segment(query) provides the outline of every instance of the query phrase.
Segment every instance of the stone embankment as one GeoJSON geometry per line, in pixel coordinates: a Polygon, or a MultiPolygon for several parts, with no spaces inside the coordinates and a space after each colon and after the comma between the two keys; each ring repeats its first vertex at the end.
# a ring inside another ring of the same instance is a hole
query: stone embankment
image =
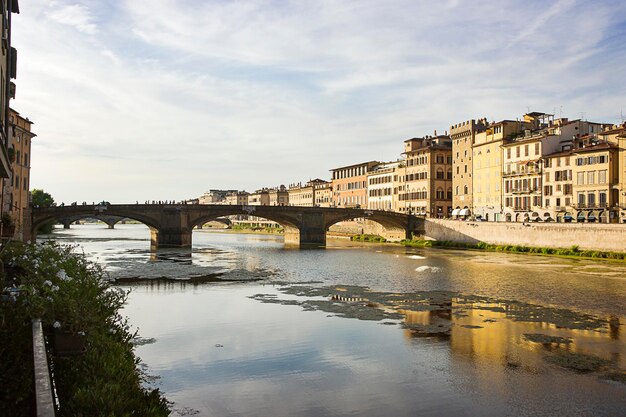
{"type": "Polygon", "coordinates": [[[454,220],[434,219],[428,218],[425,223],[425,237],[436,240],[474,244],[480,242],[501,245],[519,245],[537,247],[566,248],[575,245],[584,250],[590,250],[620,252],[626,252],[626,225],[622,224],[557,223],[527,223],[481,222],[469,222],[454,220]]]}

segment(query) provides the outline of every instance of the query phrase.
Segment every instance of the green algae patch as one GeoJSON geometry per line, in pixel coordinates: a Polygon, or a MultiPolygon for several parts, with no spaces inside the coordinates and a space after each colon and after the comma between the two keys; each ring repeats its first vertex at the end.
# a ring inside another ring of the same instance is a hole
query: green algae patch
{"type": "Polygon", "coordinates": [[[568,352],[564,352],[554,355],[546,356],[547,361],[561,367],[577,371],[582,373],[593,372],[597,371],[609,365],[610,361],[596,356],[579,353],[568,352]]]}
{"type": "Polygon", "coordinates": [[[530,333],[525,333],[523,336],[524,339],[531,342],[545,344],[568,344],[572,343],[572,339],[555,336],[552,336],[544,334],[536,333],[528,334],[530,333]]]}

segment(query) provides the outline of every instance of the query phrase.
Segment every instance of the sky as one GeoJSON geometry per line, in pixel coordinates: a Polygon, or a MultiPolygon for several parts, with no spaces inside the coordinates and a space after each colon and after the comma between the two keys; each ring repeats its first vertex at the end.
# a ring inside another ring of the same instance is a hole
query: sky
{"type": "Polygon", "coordinates": [[[150,200],[179,200],[197,197],[210,189],[255,189],[330,177],[329,169],[372,160],[389,161],[400,158],[404,139],[448,131],[451,124],[483,117],[493,121],[520,118],[528,111],[541,111],[565,117],[619,124],[626,112],[626,1],[415,0],[217,1],[208,0],[21,0],[19,14],[13,16],[12,42],[18,50],[17,94],[10,106],[34,122],[30,188],[43,188],[59,202],[105,201],[121,203],[150,200]]]}

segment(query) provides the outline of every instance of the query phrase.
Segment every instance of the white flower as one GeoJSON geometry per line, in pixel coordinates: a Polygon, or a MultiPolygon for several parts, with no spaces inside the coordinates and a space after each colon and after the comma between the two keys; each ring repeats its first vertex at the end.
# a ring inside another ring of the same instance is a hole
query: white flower
{"type": "Polygon", "coordinates": [[[55,321],[53,324],[53,328],[57,329],[61,327],[61,323],[59,321],[55,321]]]}
{"type": "Polygon", "coordinates": [[[46,286],[52,286],[52,282],[49,280],[47,280],[43,282],[43,285],[46,286]]]}
{"type": "Polygon", "coordinates": [[[69,280],[70,279],[67,275],[65,271],[62,269],[57,273],[57,277],[63,281],[69,280]]]}
{"type": "Polygon", "coordinates": [[[59,290],[59,286],[53,285],[51,288],[52,291],[55,292],[59,290]]]}
{"type": "Polygon", "coordinates": [[[47,296],[46,298],[49,302],[53,302],[54,300],[51,296],[47,296]]]}

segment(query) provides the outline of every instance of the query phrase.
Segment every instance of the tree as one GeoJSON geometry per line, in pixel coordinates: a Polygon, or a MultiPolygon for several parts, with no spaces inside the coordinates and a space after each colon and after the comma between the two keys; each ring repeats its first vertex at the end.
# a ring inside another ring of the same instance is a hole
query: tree
{"type": "Polygon", "coordinates": [[[48,193],[41,189],[34,189],[31,191],[32,203],[33,207],[50,207],[54,205],[54,200],[52,196],[48,193]]]}

